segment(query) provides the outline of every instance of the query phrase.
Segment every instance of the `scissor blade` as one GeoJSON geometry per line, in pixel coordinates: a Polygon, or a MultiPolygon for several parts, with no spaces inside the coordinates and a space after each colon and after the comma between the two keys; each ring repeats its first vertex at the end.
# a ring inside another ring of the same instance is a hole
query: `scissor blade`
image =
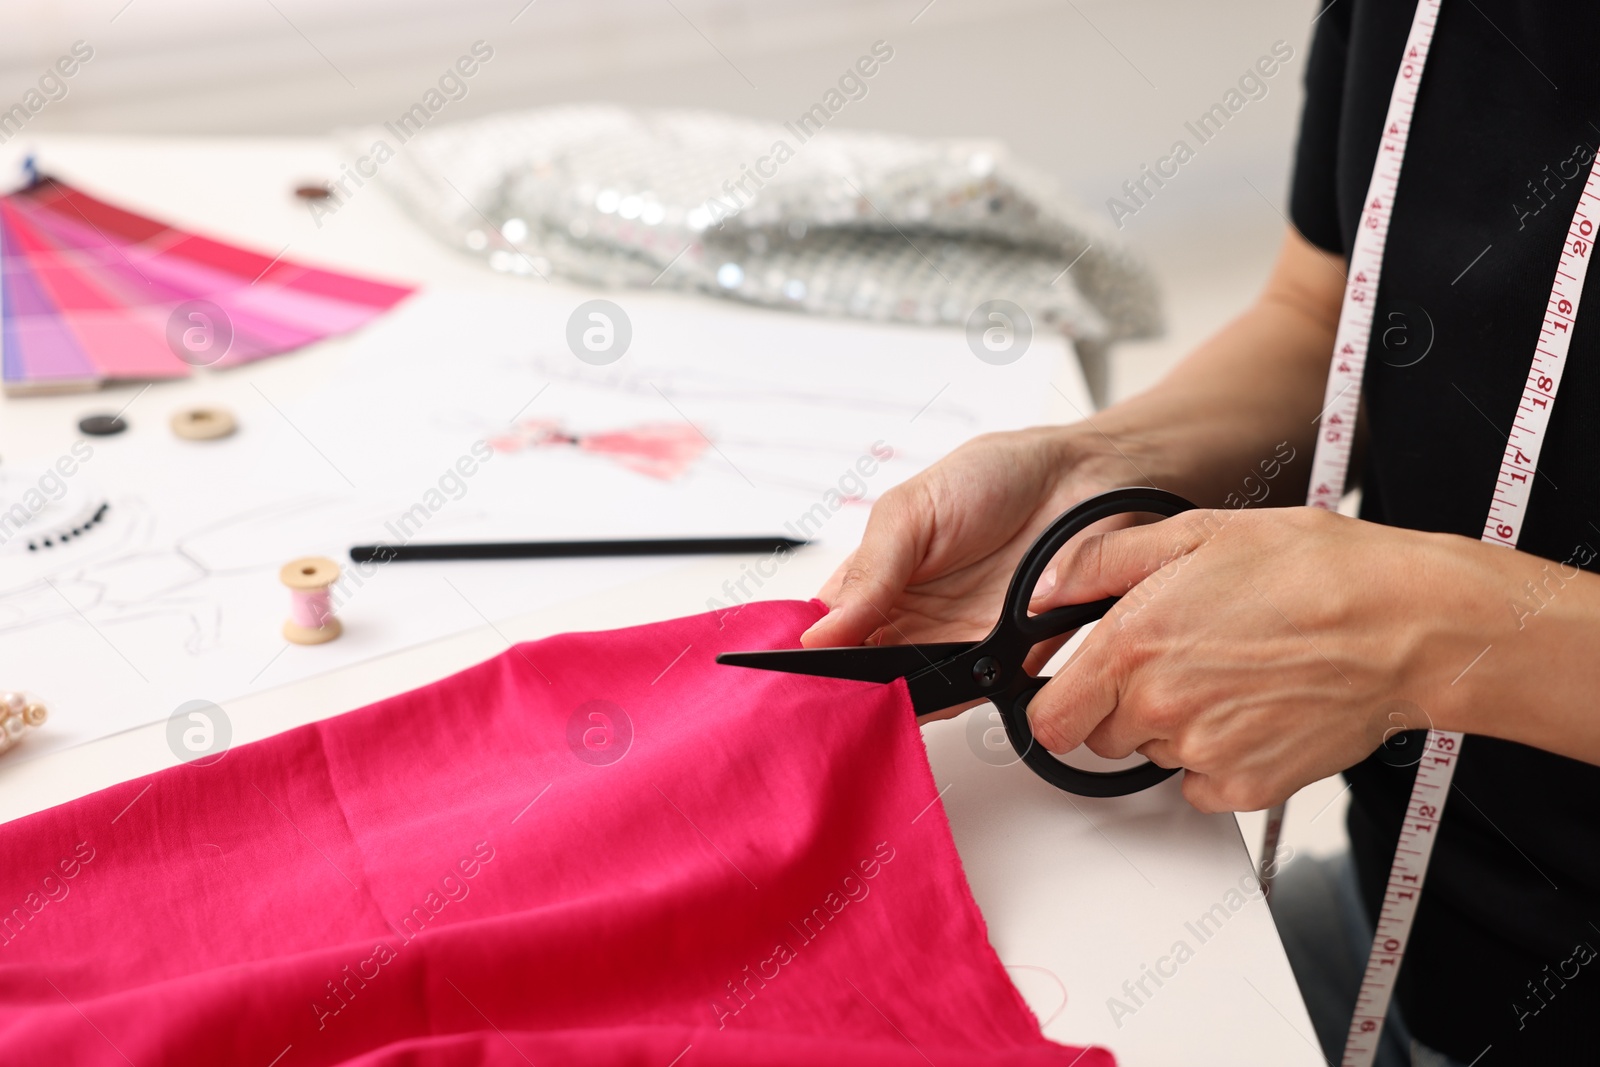
{"type": "Polygon", "coordinates": [[[816,676],[882,683],[889,683],[973,648],[974,642],[947,643],[737,652],[719,654],[715,661],[720,664],[816,676]]]}

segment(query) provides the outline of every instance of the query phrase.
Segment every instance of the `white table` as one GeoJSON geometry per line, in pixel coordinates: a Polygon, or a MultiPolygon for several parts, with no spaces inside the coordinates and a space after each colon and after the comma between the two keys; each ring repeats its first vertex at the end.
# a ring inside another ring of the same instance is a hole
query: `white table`
{"type": "MultiPolygon", "coordinates": [[[[1050,1036],[1074,1043],[1104,1042],[1127,1067],[1161,1064],[1320,1064],[1312,1029],[1266,907],[1238,891],[1250,885],[1250,860],[1233,816],[1202,816],[1182,801],[1177,778],[1135,797],[1098,801],[1064,795],[988,746],[982,709],[924,729],[931,761],[976,900],[989,923],[991,941],[1050,1036]]],[[[320,226],[288,191],[296,182],[335,173],[339,158],[327,142],[315,140],[120,139],[109,137],[53,137],[35,142],[45,169],[126,205],[274,253],[380,275],[516,290],[535,283],[501,276],[441,248],[412,226],[380,190],[366,188],[320,226]]],[[[503,650],[506,640],[529,640],[564,631],[616,627],[703,611],[703,591],[729,573],[729,559],[698,560],[619,590],[561,605],[265,693],[227,704],[236,743],[252,741],[430,682],[503,650]]],[[[31,760],[0,762],[0,820],[14,818],[174,764],[162,722],[31,760]]],[[[348,344],[336,339],[306,352],[207,377],[154,386],[166,408],[199,396],[221,403],[255,382],[279,395],[315,390],[348,344]]],[[[69,443],[81,412],[121,407],[138,390],[120,386],[101,395],[0,400],[0,455],[19,455],[69,443]]],[[[762,591],[773,597],[809,597],[838,560],[818,553],[797,555],[762,591]]],[[[1066,365],[1058,378],[1063,419],[1090,405],[1078,368],[1066,365]]],[[[16,141],[0,153],[0,166],[14,167],[21,154],[16,141]]]]}

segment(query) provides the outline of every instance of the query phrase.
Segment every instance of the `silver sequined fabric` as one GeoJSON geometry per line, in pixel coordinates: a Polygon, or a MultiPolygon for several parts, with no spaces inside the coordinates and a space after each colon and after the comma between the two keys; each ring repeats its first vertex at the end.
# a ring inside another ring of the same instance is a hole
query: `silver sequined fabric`
{"type": "Polygon", "coordinates": [[[376,179],[446,242],[485,258],[497,270],[613,287],[672,287],[822,314],[918,323],[962,323],[984,301],[1004,298],[1021,306],[1035,322],[1093,344],[1156,333],[1160,324],[1154,281],[1102,228],[1065,200],[1046,179],[1009,159],[1002,147],[988,142],[930,140],[838,129],[811,129],[702,112],[640,112],[610,105],[540,108],[407,132],[383,125],[343,131],[347,151],[367,156],[382,140],[394,154],[378,166],[376,179]]]}

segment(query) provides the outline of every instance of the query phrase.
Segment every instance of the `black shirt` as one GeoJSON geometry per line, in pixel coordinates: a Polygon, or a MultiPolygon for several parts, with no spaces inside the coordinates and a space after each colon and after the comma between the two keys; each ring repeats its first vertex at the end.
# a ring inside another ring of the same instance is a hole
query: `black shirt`
{"type": "MultiPolygon", "coordinates": [[[[1600,135],[1600,8],[1595,0],[1444,0],[1412,125],[1386,248],[1364,389],[1368,448],[1362,469],[1362,518],[1391,525],[1479,538],[1565,236],[1600,135]]],[[[1513,743],[1472,735],[1464,744],[1397,990],[1402,1012],[1416,1039],[1467,1064],[1600,1061],[1600,768],[1513,743]]],[[[1291,196],[1293,224],[1314,245],[1349,256],[1414,6],[1392,0],[1332,0],[1317,23],[1306,74],[1307,90],[1291,196]]],[[[1557,561],[1595,558],[1600,530],[1600,285],[1592,269],[1519,543],[1520,550],[1557,561]]],[[[1377,917],[1414,773],[1420,734],[1406,746],[1389,745],[1347,772],[1352,798],[1347,826],[1368,917],[1377,917]]],[[[1486,635],[1485,640],[1539,641],[1537,616],[1520,633],[1486,635]]],[[[1529,678],[1526,699],[1538,700],[1539,680],[1529,678]]]]}

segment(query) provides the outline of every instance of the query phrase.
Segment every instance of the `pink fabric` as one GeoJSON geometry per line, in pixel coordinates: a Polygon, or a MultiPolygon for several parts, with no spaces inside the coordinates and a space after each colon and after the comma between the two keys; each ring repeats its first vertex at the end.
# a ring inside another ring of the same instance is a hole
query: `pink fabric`
{"type": "Polygon", "coordinates": [[[182,765],[0,827],[0,1062],[9,1064],[516,1065],[1005,1064],[1112,1067],[1111,1055],[1047,1043],[992,950],[965,883],[903,686],[883,687],[716,667],[720,650],[792,646],[819,606],[780,601],[603,634],[570,634],[520,646],[442,682],[232,751],[208,766],[182,765]]]}

